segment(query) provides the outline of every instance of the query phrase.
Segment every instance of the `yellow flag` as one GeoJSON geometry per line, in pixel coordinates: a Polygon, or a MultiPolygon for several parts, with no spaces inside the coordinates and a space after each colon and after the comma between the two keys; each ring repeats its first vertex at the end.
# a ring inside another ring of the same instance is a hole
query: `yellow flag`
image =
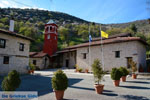
{"type": "Polygon", "coordinates": [[[101,36],[107,38],[108,38],[108,34],[106,32],[102,31],[101,32],[101,36]]]}

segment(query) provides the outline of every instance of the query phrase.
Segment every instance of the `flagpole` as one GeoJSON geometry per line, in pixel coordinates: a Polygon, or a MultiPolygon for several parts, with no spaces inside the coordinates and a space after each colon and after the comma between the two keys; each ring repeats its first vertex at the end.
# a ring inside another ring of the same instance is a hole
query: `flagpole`
{"type": "Polygon", "coordinates": [[[101,49],[101,53],[102,65],[103,71],[104,69],[104,60],[103,55],[104,57],[103,51],[102,38],[101,27],[101,23],[100,25],[100,29],[101,37],[100,35],[101,46],[100,44],[101,49]]]}
{"type": "MultiPolygon", "coordinates": [[[[90,69],[91,60],[90,47],[91,44],[90,37],[89,37],[89,67],[90,69]]],[[[90,25],[89,27],[89,36],[90,36],[90,25]]]]}

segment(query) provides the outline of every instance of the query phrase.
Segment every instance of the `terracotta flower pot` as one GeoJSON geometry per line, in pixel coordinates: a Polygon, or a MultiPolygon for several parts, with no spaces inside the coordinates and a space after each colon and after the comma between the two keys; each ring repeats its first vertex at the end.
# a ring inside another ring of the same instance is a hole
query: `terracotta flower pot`
{"type": "Polygon", "coordinates": [[[88,73],[88,69],[87,70],[86,68],[85,73],[88,73]]]}
{"type": "Polygon", "coordinates": [[[55,91],[56,100],[63,100],[64,92],[64,90],[55,90],[54,93],[55,91]]]}
{"type": "Polygon", "coordinates": [[[101,94],[103,91],[104,85],[100,84],[95,84],[94,87],[95,85],[95,89],[97,94],[101,94]]]}
{"type": "Polygon", "coordinates": [[[31,70],[32,75],[34,72],[34,70],[31,70]]]}
{"type": "Polygon", "coordinates": [[[31,72],[29,69],[28,71],[29,75],[31,72]]]}
{"type": "Polygon", "coordinates": [[[137,78],[137,75],[136,74],[132,74],[132,78],[135,79],[137,78]]]}
{"type": "Polygon", "coordinates": [[[114,80],[113,83],[115,86],[119,86],[120,82],[120,80],[114,80]]]}
{"type": "Polygon", "coordinates": [[[122,76],[121,78],[122,82],[125,82],[126,80],[126,76],[122,76]]]}

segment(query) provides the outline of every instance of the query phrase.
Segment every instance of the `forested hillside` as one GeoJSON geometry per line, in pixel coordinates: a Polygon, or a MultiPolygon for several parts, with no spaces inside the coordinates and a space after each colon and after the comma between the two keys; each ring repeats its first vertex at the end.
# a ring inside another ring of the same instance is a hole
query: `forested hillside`
{"type": "MultiPolygon", "coordinates": [[[[86,21],[82,19],[63,13],[57,12],[49,11],[34,9],[28,9],[8,8],[0,8],[0,28],[8,30],[9,28],[9,20],[12,18],[14,18],[15,22],[15,32],[19,33],[32,38],[36,41],[31,44],[31,51],[41,51],[43,46],[43,41],[44,41],[43,37],[44,25],[51,19],[52,19],[56,22],[59,27],[58,32],[59,35],[58,44],[59,49],[65,48],[65,47],[81,43],[88,40],[89,32],[89,26],[90,28],[90,32],[92,36],[92,38],[97,37],[99,37],[99,30],[100,24],[86,21]]],[[[139,36],[146,40],[150,45],[150,24],[145,20],[140,20],[142,21],[137,21],[128,23],[118,24],[102,24],[102,30],[106,32],[110,35],[122,33],[131,33],[135,35],[135,36],[139,36]]]]}

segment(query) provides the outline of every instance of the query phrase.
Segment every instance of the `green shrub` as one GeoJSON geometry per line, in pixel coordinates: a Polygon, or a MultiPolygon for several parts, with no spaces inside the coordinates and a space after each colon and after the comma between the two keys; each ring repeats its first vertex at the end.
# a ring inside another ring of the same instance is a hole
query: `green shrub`
{"type": "Polygon", "coordinates": [[[76,63],[74,66],[75,69],[78,69],[79,67],[76,63]]]}
{"type": "Polygon", "coordinates": [[[132,71],[134,74],[137,70],[137,63],[132,60],[129,62],[129,63],[132,69],[132,71]]]}
{"type": "Polygon", "coordinates": [[[122,76],[122,74],[120,70],[116,68],[112,68],[111,75],[112,80],[120,80],[120,79],[122,76]]]}
{"type": "Polygon", "coordinates": [[[9,71],[7,78],[6,76],[2,82],[2,90],[5,91],[15,91],[16,89],[17,88],[18,88],[21,82],[19,73],[15,70],[14,70],[10,72],[9,71]]]}
{"type": "Polygon", "coordinates": [[[127,68],[123,67],[120,67],[119,70],[121,71],[122,75],[123,76],[127,76],[129,74],[129,70],[128,72],[127,68]]]}
{"type": "Polygon", "coordinates": [[[54,76],[53,76],[51,81],[52,85],[52,88],[55,90],[66,90],[68,86],[68,79],[65,73],[61,70],[57,70],[54,74],[54,76]]]}
{"type": "Polygon", "coordinates": [[[83,69],[82,68],[78,68],[78,71],[81,72],[82,72],[83,69]]]}
{"type": "Polygon", "coordinates": [[[99,60],[97,59],[95,59],[93,64],[92,65],[92,69],[95,79],[95,83],[96,81],[99,85],[99,83],[102,79],[105,73],[102,68],[101,66],[102,66],[99,60]]]}
{"type": "Polygon", "coordinates": [[[29,66],[31,70],[35,70],[36,68],[34,64],[29,63],[29,66]]]}

